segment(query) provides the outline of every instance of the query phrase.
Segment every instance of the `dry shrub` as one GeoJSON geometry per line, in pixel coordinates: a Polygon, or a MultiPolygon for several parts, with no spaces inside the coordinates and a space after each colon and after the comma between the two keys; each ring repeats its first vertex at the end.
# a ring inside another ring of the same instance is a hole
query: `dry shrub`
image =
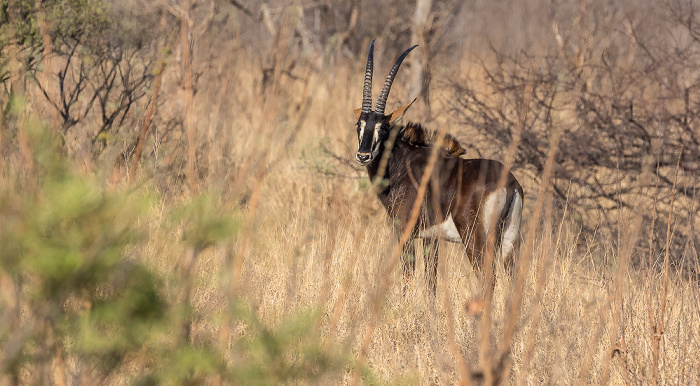
{"type": "MultiPolygon", "coordinates": [[[[584,4],[573,20],[563,17],[552,17],[553,30],[548,40],[555,44],[543,53],[534,55],[525,51],[511,55],[495,52],[480,64],[480,70],[470,83],[454,83],[453,111],[480,137],[477,143],[488,142],[497,144],[502,149],[510,143],[514,130],[521,125],[525,127],[515,165],[537,179],[544,169],[544,158],[551,133],[560,127],[563,131],[557,161],[554,188],[560,205],[565,202],[573,209],[587,238],[597,233],[608,240],[622,240],[620,221],[630,212],[642,211],[647,229],[653,218],[669,216],[670,196],[677,197],[676,219],[672,240],[673,262],[678,269],[697,274],[697,229],[699,219],[697,202],[697,172],[699,164],[698,129],[692,124],[700,112],[693,90],[697,85],[696,53],[700,47],[694,37],[697,28],[692,7],[678,3],[645,5],[646,13],[629,12],[625,5],[614,7],[604,16],[599,14],[595,2],[584,4]],[[566,122],[565,116],[572,108],[575,112],[574,122],[566,122]],[[673,175],[680,156],[678,183],[674,185],[673,175]],[[527,110],[525,122],[520,122],[522,108],[527,110]]],[[[650,246],[659,252],[665,241],[665,227],[658,221],[654,239],[661,242],[650,246]]],[[[637,258],[632,261],[637,267],[646,260],[637,258]]],[[[646,240],[641,240],[640,248],[647,250],[646,240]]]]}

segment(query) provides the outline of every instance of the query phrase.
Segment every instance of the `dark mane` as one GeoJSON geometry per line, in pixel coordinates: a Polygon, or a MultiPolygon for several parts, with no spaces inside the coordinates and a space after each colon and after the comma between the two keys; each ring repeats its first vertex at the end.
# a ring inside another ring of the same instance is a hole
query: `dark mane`
{"type": "MultiPolygon", "coordinates": [[[[426,129],[421,124],[417,123],[409,122],[400,130],[399,137],[410,144],[415,146],[426,147],[432,146],[437,141],[438,132],[426,129]]],[[[458,141],[452,136],[446,133],[444,138],[440,146],[451,155],[458,158],[466,153],[466,151],[458,141]]]]}

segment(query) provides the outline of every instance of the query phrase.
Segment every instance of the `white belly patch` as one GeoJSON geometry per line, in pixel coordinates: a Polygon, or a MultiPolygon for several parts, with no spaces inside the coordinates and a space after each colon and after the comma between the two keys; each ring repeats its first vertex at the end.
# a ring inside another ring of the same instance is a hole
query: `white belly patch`
{"type": "Polygon", "coordinates": [[[507,192],[505,187],[499,191],[495,191],[488,195],[484,201],[483,209],[483,213],[481,216],[484,228],[484,234],[489,234],[492,225],[491,221],[496,220],[500,220],[500,213],[502,213],[506,204],[507,192]]]}
{"type": "Polygon", "coordinates": [[[433,226],[424,230],[420,231],[418,236],[421,238],[433,238],[431,239],[440,238],[452,242],[458,243],[462,243],[462,240],[453,220],[451,213],[446,220],[442,223],[433,226]]]}

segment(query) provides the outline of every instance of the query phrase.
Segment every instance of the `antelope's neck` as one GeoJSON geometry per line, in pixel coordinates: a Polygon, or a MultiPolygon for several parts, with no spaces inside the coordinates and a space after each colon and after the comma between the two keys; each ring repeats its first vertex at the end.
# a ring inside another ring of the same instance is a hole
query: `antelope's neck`
{"type": "Polygon", "coordinates": [[[371,182],[377,186],[377,194],[382,200],[390,193],[391,187],[391,181],[395,181],[405,173],[405,165],[406,149],[401,139],[397,139],[392,148],[390,155],[386,150],[384,144],[380,145],[377,156],[374,159],[367,167],[368,175],[371,182]],[[388,157],[384,170],[380,172],[380,164],[385,157],[388,157]],[[380,177],[384,180],[381,182],[375,180],[380,177]]]}
{"type": "Polygon", "coordinates": [[[396,161],[397,151],[399,143],[401,140],[401,136],[400,132],[403,128],[403,126],[396,126],[391,129],[393,130],[397,130],[397,136],[389,154],[386,149],[385,143],[387,138],[382,139],[376,155],[371,163],[367,165],[367,169],[370,181],[374,183],[376,177],[380,176],[384,179],[389,178],[392,164],[396,161]],[[379,170],[380,164],[385,157],[389,157],[386,161],[386,168],[382,171],[379,170]]]}

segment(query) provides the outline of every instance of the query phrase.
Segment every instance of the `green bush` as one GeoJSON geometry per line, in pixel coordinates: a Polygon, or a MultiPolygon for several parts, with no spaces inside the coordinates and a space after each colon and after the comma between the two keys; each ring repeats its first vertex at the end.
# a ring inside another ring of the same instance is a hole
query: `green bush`
{"type": "MultiPolygon", "coordinates": [[[[34,169],[30,172],[13,164],[6,164],[0,185],[0,278],[3,286],[16,289],[2,294],[0,305],[5,315],[0,324],[0,379],[7,377],[23,382],[41,382],[65,370],[57,365],[62,357],[89,369],[86,379],[108,379],[122,383],[124,378],[148,384],[196,382],[214,377],[232,383],[271,383],[316,379],[326,374],[342,372],[349,363],[347,356],[332,346],[322,344],[318,331],[321,313],[314,311],[295,313],[284,319],[276,329],[266,326],[239,294],[229,294],[226,322],[245,327],[246,334],[228,348],[211,339],[193,337],[183,333],[194,323],[221,324],[220,318],[195,310],[188,297],[195,280],[191,267],[174,271],[176,277],[165,277],[144,263],[142,255],[150,235],[145,220],[153,208],[165,205],[158,196],[147,193],[147,188],[106,190],[91,178],[78,175],[61,154],[60,147],[41,125],[28,122],[34,169]],[[164,285],[169,284],[167,296],[164,285]]],[[[203,249],[222,243],[234,243],[242,221],[236,210],[223,210],[213,194],[205,194],[170,210],[169,221],[162,225],[169,235],[176,227],[183,236],[175,242],[185,251],[194,251],[187,261],[193,261],[203,249]]]]}

